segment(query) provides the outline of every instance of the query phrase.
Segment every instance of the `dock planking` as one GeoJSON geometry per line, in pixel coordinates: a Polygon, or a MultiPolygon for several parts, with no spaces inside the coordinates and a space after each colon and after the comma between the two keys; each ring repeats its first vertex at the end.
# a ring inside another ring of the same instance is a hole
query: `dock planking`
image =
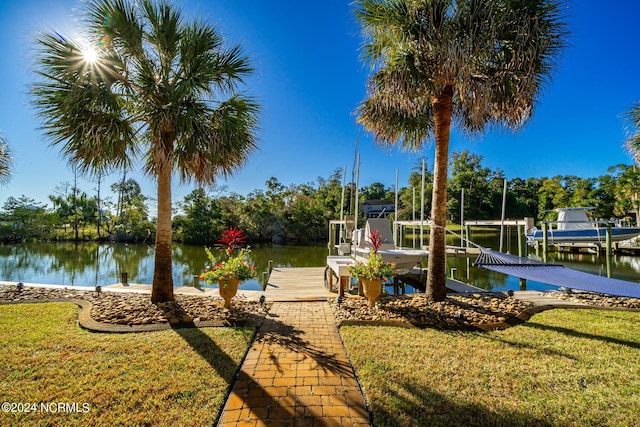
{"type": "Polygon", "coordinates": [[[324,299],[337,295],[328,291],[324,285],[324,275],[325,267],[297,267],[295,268],[275,268],[271,273],[268,284],[264,293],[267,299],[283,301],[284,300],[303,300],[324,299]]]}
{"type": "MultiPolygon", "coordinates": [[[[327,290],[324,285],[324,275],[325,267],[296,267],[292,268],[277,268],[273,269],[265,291],[239,290],[235,298],[245,300],[257,300],[263,295],[269,301],[302,301],[325,300],[330,297],[334,297],[338,295],[327,290]]],[[[219,297],[218,287],[209,288],[175,287],[175,292],[179,294],[219,297]]],[[[130,284],[124,285],[120,283],[103,288],[109,291],[121,291],[151,293],[151,285],[145,284],[130,284]]],[[[448,278],[447,285],[448,290],[458,293],[481,292],[485,290],[448,278]]]]}

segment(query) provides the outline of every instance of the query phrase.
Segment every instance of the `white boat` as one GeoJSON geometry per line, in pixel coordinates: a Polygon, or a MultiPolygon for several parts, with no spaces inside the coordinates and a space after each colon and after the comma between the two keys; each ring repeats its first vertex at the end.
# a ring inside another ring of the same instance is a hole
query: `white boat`
{"type": "MultiPolygon", "coordinates": [[[[555,210],[558,212],[558,220],[549,223],[549,228],[547,233],[548,243],[553,244],[592,243],[606,242],[607,224],[612,224],[611,231],[611,238],[613,242],[621,241],[630,239],[640,235],[640,227],[629,227],[623,226],[614,221],[595,221],[588,218],[587,211],[595,209],[587,207],[578,207],[574,208],[559,208],[555,210]]],[[[535,242],[542,241],[544,236],[543,231],[534,227],[526,235],[527,239],[530,244],[535,244],[535,242]]]]}
{"type": "Polygon", "coordinates": [[[357,229],[353,231],[352,247],[351,253],[357,261],[363,261],[367,259],[370,253],[371,245],[370,247],[369,237],[373,231],[378,230],[384,242],[378,250],[384,262],[394,262],[396,265],[396,270],[399,275],[407,274],[412,268],[421,263],[422,259],[428,255],[428,251],[396,247],[393,238],[389,219],[368,219],[364,229],[357,229]]]}

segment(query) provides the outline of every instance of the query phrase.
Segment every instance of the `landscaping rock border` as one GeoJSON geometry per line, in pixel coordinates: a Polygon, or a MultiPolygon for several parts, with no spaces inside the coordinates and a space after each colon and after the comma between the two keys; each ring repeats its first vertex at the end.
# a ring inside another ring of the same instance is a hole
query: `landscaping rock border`
{"type": "Polygon", "coordinates": [[[329,300],[339,326],[360,324],[377,325],[395,325],[407,327],[433,327],[446,330],[484,330],[503,329],[526,320],[531,316],[526,314],[534,308],[533,304],[500,294],[448,295],[444,302],[431,302],[424,294],[413,294],[409,295],[379,297],[374,308],[368,307],[367,300],[361,297],[345,297],[338,305],[337,298],[329,300]]]}
{"type": "MultiPolygon", "coordinates": [[[[103,292],[58,288],[0,285],[0,303],[54,302],[61,301],[73,302],[81,307],[78,322],[84,328],[95,331],[112,332],[134,332],[186,327],[259,326],[269,311],[270,303],[233,300],[234,310],[223,309],[221,297],[177,295],[174,302],[151,304],[149,294],[128,292],[103,292]]],[[[329,299],[338,326],[351,325],[390,325],[402,327],[432,327],[444,330],[490,330],[503,329],[528,320],[533,314],[555,307],[551,305],[535,305],[501,293],[449,294],[444,302],[430,302],[424,294],[418,294],[380,297],[373,308],[368,307],[367,300],[357,296],[345,296],[338,305],[337,298],[329,299]]],[[[632,310],[640,310],[640,299],[619,297],[585,292],[545,292],[544,295],[587,305],[578,305],[571,307],[632,310]]]]}
{"type": "Polygon", "coordinates": [[[222,298],[210,297],[176,295],[175,301],[166,303],[152,304],[149,294],[126,292],[103,292],[72,290],[63,288],[23,287],[1,285],[0,290],[0,302],[9,303],[44,302],[73,302],[81,307],[78,321],[81,326],[94,331],[113,332],[127,332],[148,331],[184,327],[235,326],[257,326],[261,324],[269,309],[269,304],[249,301],[233,301],[233,310],[224,309],[222,298]]]}

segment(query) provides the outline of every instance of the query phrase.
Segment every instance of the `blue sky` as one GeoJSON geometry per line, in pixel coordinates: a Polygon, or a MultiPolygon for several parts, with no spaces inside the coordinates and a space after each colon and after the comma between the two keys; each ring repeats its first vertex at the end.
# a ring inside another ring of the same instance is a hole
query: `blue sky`
{"type": "MultiPolygon", "coordinates": [[[[413,166],[423,156],[433,161],[433,144],[427,144],[419,154],[382,150],[374,145],[371,137],[356,124],[353,112],[366,93],[365,87],[368,70],[359,60],[360,32],[349,0],[300,1],[222,0],[190,0],[179,2],[184,12],[216,24],[228,42],[242,45],[253,61],[256,71],[244,89],[262,104],[259,150],[246,166],[229,179],[219,181],[228,191],[243,194],[263,188],[266,180],[273,176],[285,185],[311,182],[346,164],[350,175],[356,138],[362,158],[360,182],[363,186],[378,181],[390,187],[394,184],[396,167],[400,170],[400,185],[404,186],[413,166]]],[[[566,5],[570,36],[568,47],[531,120],[518,134],[501,129],[470,141],[457,132],[452,133],[451,150],[468,150],[483,156],[486,167],[503,169],[507,178],[564,175],[595,177],[606,173],[609,166],[633,161],[623,148],[625,132],[622,114],[640,99],[640,52],[637,29],[640,24],[640,3],[635,0],[569,0],[566,5]]],[[[75,34],[81,3],[74,0],[24,0],[20,1],[0,1],[0,51],[3,57],[0,73],[0,129],[13,147],[16,168],[9,184],[0,188],[0,206],[10,196],[18,197],[23,194],[45,203],[57,185],[74,180],[71,170],[56,148],[50,147],[40,131],[28,98],[28,85],[35,78],[31,70],[35,35],[39,30],[54,29],[69,35],[75,34]]],[[[155,198],[155,183],[137,171],[133,175],[146,195],[155,198]]],[[[181,201],[195,186],[178,184],[177,179],[173,194],[174,202],[181,201]]],[[[79,188],[94,195],[95,184],[81,178],[79,188]]],[[[118,181],[118,174],[106,178],[106,186],[118,181]]]]}

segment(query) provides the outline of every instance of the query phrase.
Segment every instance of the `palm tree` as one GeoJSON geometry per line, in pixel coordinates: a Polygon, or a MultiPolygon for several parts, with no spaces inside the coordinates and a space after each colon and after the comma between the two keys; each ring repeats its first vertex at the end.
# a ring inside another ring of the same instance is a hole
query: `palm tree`
{"type": "Polygon", "coordinates": [[[636,164],[640,164],[640,101],[632,106],[629,111],[625,113],[625,119],[630,129],[629,134],[630,132],[629,138],[625,142],[626,147],[633,157],[636,164]]]}
{"type": "Polygon", "coordinates": [[[37,38],[36,72],[40,79],[32,87],[33,102],[52,145],[60,145],[63,153],[83,171],[130,168],[134,158],[143,158],[145,172],[157,179],[158,212],[152,302],[173,300],[171,214],[171,190],[172,172],[177,172],[182,180],[211,185],[219,175],[229,174],[245,162],[256,147],[258,105],[253,99],[238,92],[238,87],[253,70],[239,46],[227,47],[215,28],[201,21],[186,22],[180,10],[166,1],[87,0],[84,22],[87,30],[87,40],[72,40],[54,32],[44,33],[37,38]]]}
{"type": "Polygon", "coordinates": [[[0,133],[0,185],[6,185],[11,177],[11,171],[13,159],[12,151],[5,137],[0,133]]]}
{"type": "Polygon", "coordinates": [[[527,120],[564,44],[565,26],[561,19],[559,0],[356,0],[356,14],[364,31],[363,57],[372,67],[373,73],[369,80],[369,94],[359,107],[357,120],[373,133],[377,143],[386,146],[400,144],[404,149],[419,150],[429,138],[435,139],[434,184],[432,201],[427,284],[427,294],[432,300],[440,301],[446,297],[445,229],[446,217],[448,152],[451,124],[455,124],[467,133],[480,134],[487,128],[499,124],[516,130],[527,120]]]}

